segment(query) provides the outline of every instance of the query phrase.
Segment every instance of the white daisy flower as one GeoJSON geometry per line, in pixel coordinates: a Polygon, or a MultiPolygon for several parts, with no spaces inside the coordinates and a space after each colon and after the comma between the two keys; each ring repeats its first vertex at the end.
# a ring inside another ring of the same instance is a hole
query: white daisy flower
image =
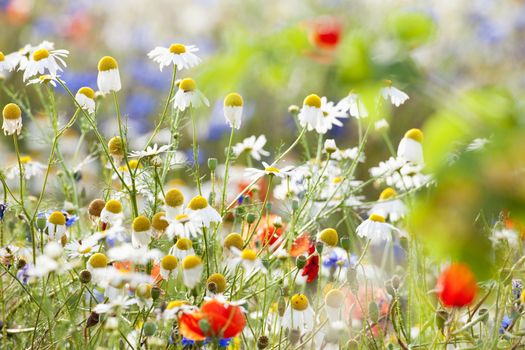
{"type": "Polygon", "coordinates": [[[261,135],[257,137],[253,136],[244,139],[241,143],[237,143],[237,144],[233,146],[233,151],[237,158],[244,152],[248,152],[253,159],[260,161],[262,156],[269,156],[270,154],[269,152],[263,149],[263,148],[267,141],[265,135],[261,135]]]}
{"type": "Polygon", "coordinates": [[[99,283],[107,277],[106,274],[108,267],[108,259],[105,254],[101,253],[94,253],[88,260],[86,264],[86,268],[92,275],[92,279],[94,283],[99,283]]]}
{"type": "Polygon", "coordinates": [[[519,234],[516,230],[504,228],[498,230],[494,230],[491,238],[490,238],[493,243],[494,244],[495,244],[501,241],[507,241],[510,247],[518,247],[520,238],[519,234]]]}
{"type": "Polygon", "coordinates": [[[200,282],[203,269],[203,264],[201,258],[195,255],[190,255],[185,258],[182,262],[183,281],[185,285],[188,289],[192,289],[200,282]]]}
{"type": "Polygon", "coordinates": [[[60,75],[54,76],[47,74],[43,75],[41,75],[36,78],[32,79],[29,79],[26,85],[41,84],[50,84],[54,87],[56,88],[57,86],[57,82],[61,80],[59,79],[60,75]]]}
{"type": "Polygon", "coordinates": [[[230,260],[230,263],[232,267],[242,266],[248,276],[258,272],[267,273],[267,271],[262,262],[257,256],[257,254],[254,250],[247,248],[242,250],[242,251],[233,246],[229,247],[236,257],[230,260]]]}
{"type": "Polygon", "coordinates": [[[360,163],[364,163],[366,159],[364,152],[360,152],[358,147],[354,147],[352,148],[348,148],[344,150],[338,149],[333,153],[331,157],[334,159],[339,161],[348,159],[353,161],[356,160],[360,163]]]}
{"type": "Polygon", "coordinates": [[[344,303],[346,298],[343,292],[339,289],[331,289],[325,296],[325,306],[324,306],[327,318],[331,323],[339,321],[344,321],[347,316],[349,315],[345,315],[344,310],[344,303]]]}
{"type": "Polygon", "coordinates": [[[389,124],[387,120],[383,118],[379,120],[374,123],[374,129],[379,132],[385,131],[389,128],[389,124]]]}
{"type": "Polygon", "coordinates": [[[137,299],[126,296],[119,296],[111,300],[106,303],[97,304],[92,310],[98,314],[112,313],[118,313],[119,311],[126,310],[133,305],[137,304],[137,299]]]}
{"type": "Polygon", "coordinates": [[[100,217],[101,222],[112,225],[118,225],[122,222],[123,218],[123,208],[121,202],[115,199],[112,199],[107,202],[106,203],[104,208],[101,212],[100,217]]]}
{"type": "Polygon", "coordinates": [[[353,118],[360,119],[368,117],[368,112],[362,100],[358,94],[351,91],[346,97],[339,101],[335,107],[346,113],[347,111],[353,118]]]}
{"type": "Polygon", "coordinates": [[[147,247],[135,248],[129,243],[125,243],[111,248],[107,251],[108,256],[111,260],[118,261],[128,261],[134,264],[143,265],[147,264],[151,260],[157,260],[161,259],[163,255],[161,251],[157,249],[148,249],[147,247]]]}
{"type": "Polygon", "coordinates": [[[197,238],[201,236],[200,223],[199,219],[191,217],[187,214],[181,213],[176,215],[174,219],[167,219],[169,223],[166,233],[169,239],[172,240],[176,237],[183,238],[197,238]]]}
{"type": "Polygon", "coordinates": [[[394,106],[398,107],[405,102],[405,101],[409,99],[409,96],[404,92],[392,86],[392,81],[386,79],[385,84],[386,86],[381,89],[381,93],[384,99],[386,100],[390,100],[390,101],[394,106]]]}
{"type": "Polygon", "coordinates": [[[359,237],[363,237],[369,239],[373,243],[378,243],[384,241],[390,241],[392,238],[392,231],[400,231],[392,225],[385,223],[385,219],[383,216],[376,214],[371,214],[368,219],[363,221],[356,229],[356,232],[359,237]]]}
{"type": "Polygon", "coordinates": [[[174,108],[183,111],[190,106],[194,108],[200,107],[203,104],[209,107],[209,102],[207,98],[197,88],[196,82],[191,78],[186,78],[181,80],[179,84],[179,88],[174,98],[174,108]]]}
{"type": "Polygon", "coordinates": [[[423,149],[422,144],[423,138],[423,134],[421,130],[417,129],[409,129],[405,134],[399,144],[397,152],[397,156],[415,164],[424,164],[423,149]]]}
{"type": "Polygon", "coordinates": [[[188,69],[197,66],[202,60],[196,55],[193,53],[198,51],[197,47],[193,45],[185,45],[177,43],[172,45],[168,48],[158,46],[148,53],[148,57],[158,64],[161,72],[164,66],[175,65],[179,71],[183,69],[188,69]]]}
{"type": "Polygon", "coordinates": [[[85,110],[90,114],[94,113],[95,111],[95,94],[94,90],[89,87],[81,87],[77,92],[75,96],[75,98],[80,107],[85,110]]]}
{"type": "Polygon", "coordinates": [[[8,103],[3,109],[3,123],[2,127],[5,135],[14,135],[15,133],[18,135],[20,134],[22,127],[22,113],[20,108],[17,104],[13,103],[8,103]]]}
{"type": "Polygon", "coordinates": [[[67,66],[63,58],[67,58],[69,51],[65,50],[54,50],[54,44],[47,42],[45,42],[34,48],[30,54],[29,59],[24,68],[23,81],[26,81],[30,78],[36,75],[41,75],[48,74],[53,77],[56,77],[58,72],[63,70],[62,68],[67,66]]]}
{"type": "Polygon", "coordinates": [[[171,145],[164,145],[159,147],[156,143],[152,146],[148,146],[145,151],[135,151],[130,153],[128,157],[135,158],[133,157],[143,158],[155,156],[166,152],[170,149],[171,145]]]}
{"type": "Polygon", "coordinates": [[[389,187],[382,191],[379,198],[378,202],[374,204],[368,213],[370,215],[374,213],[379,215],[385,218],[390,220],[391,222],[395,222],[401,219],[406,215],[407,209],[404,203],[400,199],[396,198],[397,194],[395,190],[389,187]]]}
{"type": "Polygon", "coordinates": [[[8,55],[4,55],[4,53],[0,51],[0,73],[2,73],[11,72],[16,66],[16,62],[13,58],[13,56],[8,55]]]}
{"type": "Polygon", "coordinates": [[[46,226],[48,234],[50,238],[57,241],[61,241],[63,236],[66,236],[67,232],[66,223],[66,218],[63,213],[59,211],[54,211],[56,212],[51,213],[47,219],[47,223],[46,226]]]}
{"type": "Polygon", "coordinates": [[[65,245],[65,249],[69,258],[75,258],[82,257],[87,258],[89,257],[99,250],[101,246],[97,242],[95,239],[89,239],[82,240],[73,240],[65,245]]]}
{"type": "Polygon", "coordinates": [[[148,247],[149,243],[151,240],[151,222],[146,216],[140,215],[133,220],[132,225],[132,247],[137,248],[148,247]]]}
{"type": "Polygon", "coordinates": [[[168,280],[170,278],[175,278],[177,273],[176,269],[178,264],[178,260],[175,256],[171,255],[165,255],[161,260],[159,266],[160,264],[160,274],[164,280],[168,280]]]}
{"type": "Polygon", "coordinates": [[[243,110],[243,99],[241,95],[235,92],[227,95],[224,100],[224,115],[227,122],[232,128],[239,129],[241,125],[242,114],[243,110]]]}
{"type": "MultiPolygon", "coordinates": [[[[39,162],[35,161],[34,162],[30,156],[23,156],[19,158],[22,165],[25,180],[30,180],[31,178],[41,176],[47,168],[47,166],[39,162]]],[[[8,169],[6,174],[6,178],[11,179],[17,179],[20,174],[20,168],[18,164],[15,164],[8,169]]]]}
{"type": "Polygon", "coordinates": [[[272,166],[267,163],[263,161],[262,163],[265,169],[250,168],[246,168],[245,173],[248,179],[252,180],[256,179],[265,175],[271,175],[276,176],[280,178],[285,178],[288,176],[292,176],[294,168],[293,166],[287,166],[280,169],[274,166],[272,166]]]}
{"type": "Polygon", "coordinates": [[[162,315],[162,319],[168,320],[176,318],[179,314],[181,312],[193,312],[198,310],[197,306],[190,305],[188,301],[184,300],[173,300],[169,302],[168,302],[166,306],[166,308],[162,315]]]}
{"type": "Polygon", "coordinates": [[[335,152],[339,151],[338,150],[336,143],[334,139],[326,139],[324,143],[324,147],[323,150],[325,153],[332,154],[335,152]]]}
{"type": "Polygon", "coordinates": [[[183,261],[187,256],[190,256],[195,255],[192,242],[190,239],[186,238],[178,238],[175,244],[170,248],[169,253],[171,255],[175,256],[179,261],[183,261]]]}
{"type": "Polygon", "coordinates": [[[106,94],[112,92],[118,92],[121,88],[121,83],[118,65],[117,61],[113,57],[109,56],[105,56],[100,59],[98,66],[98,70],[97,83],[99,91],[103,94],[106,94]]]}
{"type": "Polygon", "coordinates": [[[306,127],[308,131],[314,130],[321,134],[325,134],[328,130],[332,129],[333,125],[341,126],[344,124],[337,118],[348,118],[347,114],[336,107],[335,107],[333,102],[328,101],[326,97],[321,98],[314,94],[307,96],[303,102],[303,106],[298,115],[301,126],[306,127]]]}
{"type": "Polygon", "coordinates": [[[315,316],[314,312],[310,306],[307,297],[303,294],[296,294],[292,296],[289,306],[286,309],[281,319],[281,326],[286,329],[292,330],[293,329],[298,330],[304,332],[312,331],[314,323],[315,316]]]}
{"type": "Polygon", "coordinates": [[[189,202],[188,207],[188,214],[193,222],[199,227],[203,227],[210,228],[212,222],[218,224],[218,223],[222,222],[222,218],[218,211],[209,205],[208,201],[202,196],[196,196],[189,202]]]}
{"type": "Polygon", "coordinates": [[[51,272],[55,272],[60,274],[69,270],[72,269],[72,265],[65,261],[61,261],[60,257],[61,258],[63,250],[61,245],[57,242],[49,242],[44,249],[44,254],[37,257],[35,265],[30,266],[27,272],[29,276],[36,277],[43,277],[48,276],[51,272]]]}

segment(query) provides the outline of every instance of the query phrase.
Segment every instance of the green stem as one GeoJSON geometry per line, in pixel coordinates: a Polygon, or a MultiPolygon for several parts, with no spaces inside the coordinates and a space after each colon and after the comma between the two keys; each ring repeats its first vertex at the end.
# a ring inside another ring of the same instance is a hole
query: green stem
{"type": "Polygon", "coordinates": [[[231,130],[228,146],[226,156],[225,164],[225,168],[223,184],[221,200],[221,215],[224,215],[224,210],[226,195],[226,190],[228,182],[228,175],[230,158],[232,142],[233,140],[235,128],[232,127],[231,130]]]}

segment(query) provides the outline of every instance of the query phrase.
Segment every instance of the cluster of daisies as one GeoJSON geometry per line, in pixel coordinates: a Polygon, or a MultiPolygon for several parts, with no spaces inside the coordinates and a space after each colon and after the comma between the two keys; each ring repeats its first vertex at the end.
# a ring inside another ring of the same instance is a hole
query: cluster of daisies
{"type": "MultiPolygon", "coordinates": [[[[232,142],[235,130],[241,129],[244,101],[240,94],[233,92],[224,97],[223,110],[226,123],[231,127],[231,136],[223,165],[213,158],[208,160],[208,174],[196,162],[190,165],[176,160],[177,144],[153,145],[156,134],[164,127],[174,134],[182,117],[193,118],[192,110],[210,104],[191,77],[175,79],[177,73],[195,67],[201,62],[195,46],[179,44],[155,48],[147,55],[162,68],[173,68],[173,82],[164,111],[143,150],[130,150],[116,95],[122,89],[118,61],[107,55],[98,62],[97,89],[85,86],[72,94],[59,74],[66,66],[67,50],[56,50],[51,42],[44,42],[7,55],[0,53],[0,75],[23,70],[23,81],[52,89],[60,84],[69,94],[76,113],[64,127],[54,129],[57,143],[64,132],[75,125],[76,117],[81,114],[97,138],[99,153],[94,156],[112,176],[101,181],[107,187],[86,207],[74,202],[57,209],[45,197],[47,181],[53,181],[52,166],[61,161],[52,147],[48,165],[19,156],[18,136],[22,133],[24,114],[29,112],[21,99],[3,107],[3,131],[12,137],[18,161],[7,178],[2,177],[7,202],[2,205],[2,242],[8,242],[0,251],[5,280],[18,279],[22,293],[32,296],[38,294],[54,308],[50,318],[70,317],[73,326],[63,342],[97,342],[101,347],[224,348],[238,349],[302,347],[329,349],[347,348],[372,335],[387,338],[389,313],[401,281],[389,279],[386,267],[395,258],[394,253],[408,237],[404,220],[409,211],[404,201],[415,191],[432,183],[432,177],[424,173],[423,134],[420,129],[409,129],[399,143],[396,155],[370,169],[370,179],[359,180],[356,169],[365,163],[364,147],[367,134],[359,135],[362,140],[355,148],[340,149],[334,139],[324,139],[325,134],[351,117],[362,123],[372,123],[366,104],[355,91],[336,103],[312,93],[301,104],[289,108],[301,127],[296,140],[270,163],[265,135],[251,136],[236,144],[232,142]],[[99,103],[104,103],[111,94],[116,104],[118,135],[102,135],[94,117],[99,103]],[[284,164],[289,153],[302,146],[301,140],[312,131],[320,137],[316,155],[302,164],[284,164]],[[172,170],[180,166],[192,168],[194,183],[171,178],[172,170]],[[40,173],[45,177],[39,193],[28,193],[26,183],[40,173]],[[368,201],[364,194],[367,185],[379,187],[379,198],[368,201]],[[75,310],[58,306],[80,290],[75,310]],[[383,250],[381,264],[371,263],[368,251],[383,250]],[[260,167],[242,166],[244,156],[248,162],[262,162],[260,167]],[[19,215],[25,219],[20,225],[8,225],[19,215]],[[83,336],[75,335],[81,327],[83,336]]],[[[410,98],[389,81],[378,93],[378,99],[399,106],[410,98]]],[[[194,160],[199,158],[194,124],[193,142],[194,160]]],[[[42,319],[42,326],[52,333],[53,323],[42,319]]],[[[388,126],[383,119],[376,128],[388,126]]]]}

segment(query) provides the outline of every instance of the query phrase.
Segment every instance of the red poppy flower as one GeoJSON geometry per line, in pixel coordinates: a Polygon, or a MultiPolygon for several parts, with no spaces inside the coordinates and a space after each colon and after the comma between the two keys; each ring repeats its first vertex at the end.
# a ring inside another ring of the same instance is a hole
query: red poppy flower
{"type": "Polygon", "coordinates": [[[279,245],[282,240],[282,237],[285,227],[284,225],[277,228],[273,224],[279,216],[273,214],[268,217],[264,216],[261,221],[258,227],[257,231],[262,247],[267,247],[272,249],[276,249],[279,245]]]}
{"type": "Polygon", "coordinates": [[[454,307],[462,307],[470,304],[474,299],[476,294],[477,288],[476,280],[472,272],[468,266],[462,263],[454,263],[444,270],[442,272],[437,283],[437,287],[439,298],[445,306],[454,307]]]}
{"type": "Polygon", "coordinates": [[[186,313],[181,315],[179,319],[179,329],[181,334],[186,338],[196,341],[201,341],[207,338],[231,338],[236,336],[242,332],[246,324],[246,320],[239,306],[224,304],[217,300],[213,299],[204,303],[198,312],[190,313],[186,313]],[[209,326],[208,329],[202,330],[200,320],[206,320],[209,326]]]}
{"type": "Polygon", "coordinates": [[[329,16],[324,16],[314,20],[312,24],[311,39],[314,44],[318,47],[324,49],[331,50],[335,49],[338,45],[341,39],[342,33],[342,26],[340,22],[336,18],[329,16]]]}
{"type": "Polygon", "coordinates": [[[303,233],[295,239],[290,250],[290,256],[295,257],[297,257],[307,252],[309,248],[311,242],[310,241],[309,235],[305,233],[303,233]]]}
{"type": "MultiPolygon", "coordinates": [[[[304,268],[303,269],[302,276],[307,276],[307,283],[311,283],[312,282],[317,278],[319,270],[319,257],[316,253],[308,259],[304,268]]],[[[309,255],[311,255],[315,253],[315,243],[313,240],[311,243],[308,251],[309,255]]]]}

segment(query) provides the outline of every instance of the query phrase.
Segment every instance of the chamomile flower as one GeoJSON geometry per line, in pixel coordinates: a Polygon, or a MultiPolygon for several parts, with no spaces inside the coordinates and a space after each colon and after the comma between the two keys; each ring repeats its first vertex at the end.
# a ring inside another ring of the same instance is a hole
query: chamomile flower
{"type": "Polygon", "coordinates": [[[368,112],[362,100],[358,94],[351,91],[347,96],[337,103],[336,107],[344,112],[348,112],[353,118],[360,119],[368,117],[368,112]]]}
{"type": "Polygon", "coordinates": [[[100,245],[98,244],[96,240],[90,239],[84,240],[73,240],[65,245],[65,249],[69,258],[76,258],[81,257],[88,258],[100,249],[100,245]]]}
{"type": "Polygon", "coordinates": [[[331,322],[343,321],[346,316],[343,311],[344,307],[344,303],[346,298],[343,292],[339,289],[331,289],[325,296],[325,310],[327,318],[331,322]]]}
{"type": "Polygon", "coordinates": [[[324,145],[323,151],[328,154],[332,154],[338,150],[336,143],[334,139],[326,139],[324,145]]]}
{"type": "Polygon", "coordinates": [[[213,295],[221,294],[225,292],[227,286],[227,282],[225,277],[223,274],[219,273],[214,273],[209,276],[206,282],[207,287],[207,291],[209,291],[213,293],[213,295]]]}
{"type": "Polygon", "coordinates": [[[157,212],[152,218],[151,222],[152,228],[155,232],[156,237],[159,237],[165,232],[169,225],[169,223],[166,218],[166,213],[164,212],[157,212]]]}
{"type": "Polygon", "coordinates": [[[188,289],[193,289],[200,281],[203,270],[203,266],[202,259],[195,255],[191,255],[184,258],[182,262],[183,281],[185,285],[188,289]]]}
{"type": "Polygon", "coordinates": [[[30,266],[27,272],[28,276],[39,277],[44,277],[48,275],[52,272],[60,273],[65,272],[71,269],[73,267],[69,263],[61,260],[63,250],[61,245],[56,242],[52,241],[47,243],[44,249],[44,254],[37,257],[35,265],[30,266]]]}
{"type": "Polygon", "coordinates": [[[234,92],[227,95],[224,100],[224,115],[227,122],[232,128],[239,129],[241,125],[242,114],[243,110],[243,99],[241,95],[234,92]]]}
{"type": "Polygon", "coordinates": [[[164,311],[162,315],[162,318],[168,320],[178,317],[179,313],[184,312],[192,312],[197,310],[199,309],[195,306],[191,305],[188,301],[184,300],[173,300],[169,302],[168,302],[164,311]]]}
{"type": "Polygon", "coordinates": [[[98,314],[112,313],[111,314],[117,313],[123,310],[127,310],[129,308],[133,305],[137,304],[137,299],[126,296],[119,296],[112,299],[105,303],[101,303],[96,305],[92,310],[98,314]]]}
{"type": "Polygon", "coordinates": [[[148,249],[147,247],[135,248],[130,243],[125,243],[111,248],[107,251],[108,257],[114,261],[125,261],[130,262],[134,264],[142,265],[146,264],[152,260],[157,260],[161,259],[163,255],[161,251],[157,249],[148,249]]]}
{"type": "Polygon", "coordinates": [[[231,247],[232,250],[236,256],[231,262],[232,266],[241,266],[244,268],[245,272],[248,276],[258,272],[267,273],[267,271],[262,262],[257,256],[257,254],[253,249],[246,248],[241,251],[236,248],[231,247]]]}
{"type": "Polygon", "coordinates": [[[111,138],[108,142],[107,148],[109,153],[113,160],[116,165],[119,165],[124,157],[124,148],[122,140],[119,135],[111,138]]]}
{"type": "Polygon", "coordinates": [[[379,243],[383,241],[390,241],[392,238],[392,231],[400,231],[392,225],[385,223],[385,219],[383,216],[376,214],[371,214],[368,219],[364,220],[356,229],[356,232],[359,237],[367,238],[373,243],[379,243]]]}
{"type": "Polygon", "coordinates": [[[46,224],[48,234],[50,238],[54,240],[61,241],[62,237],[66,235],[67,228],[66,227],[66,218],[63,213],[59,211],[55,211],[48,216],[47,221],[47,226],[46,224]]]}
{"type": "Polygon", "coordinates": [[[117,60],[110,56],[104,56],[99,60],[98,65],[98,70],[97,83],[99,91],[103,94],[107,94],[111,92],[118,92],[121,88],[121,83],[118,65],[117,60]]]}
{"type": "Polygon", "coordinates": [[[136,157],[140,159],[141,158],[153,157],[161,154],[166,152],[170,149],[171,145],[164,145],[159,147],[156,143],[152,146],[148,146],[146,150],[142,151],[135,151],[130,153],[128,157],[136,157]]]}
{"type": "Polygon", "coordinates": [[[133,220],[132,225],[132,246],[135,248],[147,247],[151,239],[151,222],[146,216],[140,215],[133,220]]]}
{"type": "Polygon", "coordinates": [[[392,82],[391,80],[387,80],[385,81],[385,85],[381,90],[381,94],[385,100],[390,100],[390,101],[394,106],[398,107],[402,104],[407,100],[409,99],[409,96],[404,92],[400,90],[393,86],[392,87],[392,82]]]}
{"type": "Polygon", "coordinates": [[[182,261],[188,256],[196,255],[193,248],[193,244],[191,240],[187,238],[178,238],[176,242],[170,249],[169,254],[174,256],[180,261],[182,261]]]}
{"type": "Polygon", "coordinates": [[[232,232],[226,236],[224,240],[223,245],[226,251],[231,252],[235,249],[239,251],[243,250],[244,245],[244,241],[242,237],[239,233],[232,232]]]}
{"type": "Polygon", "coordinates": [[[92,278],[95,283],[99,283],[106,277],[105,275],[107,267],[109,261],[105,254],[101,253],[94,253],[88,260],[86,264],[86,269],[92,274],[92,278]]]}
{"type": "Polygon", "coordinates": [[[366,159],[364,152],[360,151],[358,147],[352,147],[354,148],[349,148],[342,150],[343,149],[338,149],[332,154],[331,158],[341,161],[342,160],[349,160],[356,161],[360,163],[364,163],[366,159]]]}
{"type": "Polygon", "coordinates": [[[328,130],[332,129],[333,125],[341,126],[343,125],[339,118],[348,118],[347,114],[336,107],[333,102],[328,101],[326,97],[321,98],[317,95],[311,94],[304,99],[302,107],[298,115],[299,121],[302,127],[306,127],[308,131],[314,130],[315,129],[318,134],[325,134],[328,130]]]}
{"type": "Polygon", "coordinates": [[[108,224],[114,225],[118,224],[122,222],[123,216],[123,208],[121,202],[115,199],[110,199],[112,200],[107,201],[105,205],[100,214],[100,218],[101,222],[108,224]]]}
{"type": "Polygon", "coordinates": [[[77,92],[75,96],[75,98],[79,106],[90,114],[94,113],[95,109],[95,94],[94,90],[89,87],[81,87],[77,92]]]}
{"type": "Polygon", "coordinates": [[[164,203],[165,204],[164,208],[168,219],[172,219],[183,212],[184,197],[183,193],[179,189],[173,188],[169,190],[165,193],[164,203]]]}
{"type": "Polygon", "coordinates": [[[285,178],[293,174],[292,170],[295,168],[292,166],[287,166],[281,169],[276,167],[277,166],[272,166],[267,163],[263,161],[262,163],[265,169],[247,168],[245,169],[245,173],[247,177],[251,180],[256,179],[265,175],[275,176],[281,178],[285,178]]]}
{"type": "Polygon", "coordinates": [[[305,331],[307,332],[313,330],[314,320],[315,316],[313,311],[309,304],[308,298],[303,294],[296,294],[292,296],[289,306],[286,309],[282,317],[281,322],[282,327],[286,329],[293,330],[305,331]]]}
{"type": "Polygon", "coordinates": [[[322,242],[325,246],[330,247],[336,247],[339,241],[339,238],[338,234],[336,230],[332,228],[326,228],[319,233],[317,238],[319,242],[322,242]]]}
{"type": "Polygon", "coordinates": [[[399,144],[397,152],[397,156],[415,164],[424,164],[423,151],[422,144],[423,138],[423,134],[421,130],[413,128],[407,131],[402,139],[399,144]]]}
{"type": "MultiPolygon", "coordinates": [[[[47,166],[37,161],[32,160],[31,156],[20,156],[20,162],[22,165],[24,177],[26,180],[30,180],[31,178],[36,177],[42,175],[47,166]]],[[[18,163],[8,168],[6,175],[7,179],[14,179],[19,177],[20,173],[20,168],[18,163]]]]}
{"type": "Polygon", "coordinates": [[[178,260],[175,256],[171,255],[166,255],[161,259],[160,264],[160,274],[164,280],[168,280],[171,277],[175,278],[177,271],[176,269],[178,264],[178,260]]]}
{"type": "Polygon", "coordinates": [[[60,77],[59,75],[53,76],[49,74],[43,74],[45,75],[41,75],[36,78],[28,80],[27,84],[25,85],[44,84],[49,84],[53,86],[53,87],[57,87],[57,80],[58,82],[60,77]]]}
{"type": "Polygon", "coordinates": [[[187,45],[176,43],[167,48],[158,46],[148,53],[148,57],[158,64],[161,72],[164,66],[176,65],[177,70],[188,69],[196,66],[202,61],[197,55],[193,54],[199,50],[195,45],[187,45]]]}
{"type": "Polygon", "coordinates": [[[53,49],[54,44],[48,43],[51,45],[40,45],[36,47],[34,51],[30,54],[29,59],[24,69],[23,81],[26,81],[30,78],[38,74],[42,75],[47,74],[54,77],[57,76],[57,72],[61,71],[67,66],[64,60],[70,52],[66,50],[57,50],[53,49]]]}
{"type": "Polygon", "coordinates": [[[241,142],[233,146],[233,150],[234,154],[238,157],[242,154],[246,152],[254,159],[260,161],[262,156],[269,156],[270,154],[269,152],[263,149],[267,141],[265,135],[261,135],[257,137],[253,135],[245,139],[241,142]]]}
{"type": "Polygon", "coordinates": [[[4,53],[0,51],[0,73],[4,73],[12,71],[16,66],[15,61],[8,55],[4,55],[4,53]]]}
{"type": "Polygon", "coordinates": [[[16,133],[18,135],[20,134],[22,127],[22,113],[20,108],[17,104],[13,103],[8,103],[3,109],[3,125],[2,127],[5,135],[12,135],[16,133]]]}
{"type": "Polygon", "coordinates": [[[176,215],[174,219],[169,219],[169,224],[166,231],[169,239],[174,239],[175,237],[188,238],[188,239],[200,237],[201,234],[200,225],[189,215],[185,213],[181,213],[176,215]]]}
{"type": "Polygon", "coordinates": [[[188,207],[188,214],[193,222],[199,227],[204,228],[202,227],[210,228],[212,223],[218,223],[222,222],[222,218],[218,211],[209,205],[208,201],[202,196],[196,196],[189,202],[188,207]]]}
{"type": "Polygon", "coordinates": [[[397,194],[395,190],[389,187],[382,191],[379,197],[378,201],[368,212],[370,215],[374,213],[380,215],[386,219],[388,219],[392,222],[395,222],[402,218],[406,215],[407,209],[403,202],[400,199],[396,198],[397,194]]]}
{"type": "Polygon", "coordinates": [[[190,106],[194,108],[200,107],[203,104],[209,107],[209,102],[207,98],[203,95],[201,91],[197,89],[197,85],[195,81],[191,78],[186,78],[181,80],[179,84],[179,88],[174,98],[174,108],[183,111],[190,106]]]}

